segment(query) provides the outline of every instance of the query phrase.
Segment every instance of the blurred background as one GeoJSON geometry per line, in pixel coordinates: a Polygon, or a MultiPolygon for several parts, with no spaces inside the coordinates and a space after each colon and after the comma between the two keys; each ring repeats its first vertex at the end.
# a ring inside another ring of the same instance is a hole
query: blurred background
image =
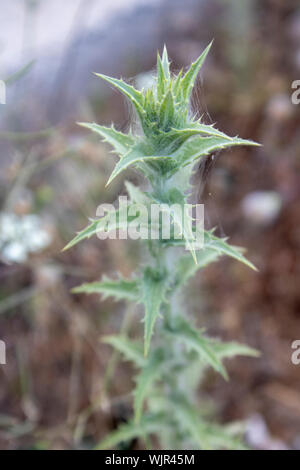
{"type": "MultiPolygon", "coordinates": [[[[205,202],[207,228],[217,226],[219,236],[229,236],[232,243],[247,247],[247,256],[260,269],[257,273],[236,262],[225,259],[207,268],[189,286],[187,300],[198,325],[207,325],[209,334],[246,343],[261,350],[260,359],[235,358],[227,363],[231,381],[226,382],[211,371],[199,391],[199,396],[215,398],[215,416],[221,422],[246,421],[247,443],[255,449],[300,449],[300,367],[291,363],[292,342],[300,338],[300,106],[292,103],[292,82],[300,78],[300,7],[297,0],[66,0],[1,0],[0,79],[6,82],[6,104],[0,104],[0,337],[6,344],[6,365],[0,365],[0,449],[58,449],[91,448],[110,430],[130,417],[133,370],[99,340],[101,335],[121,331],[139,335],[141,330],[141,311],[109,300],[100,302],[97,296],[72,295],[69,290],[78,284],[118,272],[128,275],[136,269],[143,254],[129,241],[85,241],[64,254],[62,248],[95,214],[99,203],[115,201],[124,188],[120,177],[106,190],[104,185],[116,159],[99,139],[76,125],[76,121],[94,121],[108,125],[113,121],[118,129],[127,131],[130,120],[129,110],[122,96],[93,75],[94,71],[135,81],[139,86],[150,78],[156,62],[156,51],[167,45],[174,72],[193,61],[214,37],[214,45],[198,80],[193,99],[194,108],[207,124],[215,122],[222,131],[261,142],[263,146],[257,149],[239,148],[209,157],[199,167],[195,184],[199,202],[205,202]]],[[[138,174],[128,171],[125,178],[138,182],[138,174]]],[[[139,444],[133,441],[129,448],[138,448],[139,444]]]]}

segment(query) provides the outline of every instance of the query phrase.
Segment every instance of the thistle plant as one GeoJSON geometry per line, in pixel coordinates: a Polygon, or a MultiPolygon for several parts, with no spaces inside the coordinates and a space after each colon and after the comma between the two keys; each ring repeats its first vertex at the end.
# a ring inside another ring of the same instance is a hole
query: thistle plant
{"type": "MultiPolygon", "coordinates": [[[[238,355],[256,356],[257,352],[251,348],[234,342],[223,342],[206,334],[204,329],[196,327],[193,320],[185,310],[183,289],[196,272],[225,255],[229,256],[255,269],[252,263],[245,258],[241,249],[229,244],[226,239],[217,237],[212,230],[203,230],[203,247],[196,250],[192,242],[195,229],[193,223],[187,226],[172,208],[174,204],[180,207],[187,205],[193,191],[191,181],[196,163],[213,152],[237,145],[258,145],[252,141],[227,136],[212,125],[206,125],[192,114],[190,106],[191,93],[197,76],[211,46],[210,44],[185,73],[181,70],[177,75],[172,75],[166,47],[161,56],[157,54],[157,72],[153,86],[145,91],[136,89],[125,81],[99,74],[100,77],[115,87],[129,99],[135,112],[137,125],[126,134],[118,131],[113,127],[106,127],[93,123],[79,123],[98,134],[113,147],[119,158],[107,184],[129,167],[133,167],[143,174],[147,183],[146,192],[129,182],[125,183],[129,199],[125,209],[128,223],[139,219],[139,211],[135,208],[141,206],[149,208],[153,204],[160,204],[171,219],[172,230],[169,238],[161,237],[165,218],[159,216],[156,221],[159,229],[157,238],[142,240],[148,251],[149,264],[141,266],[140,270],[129,278],[107,279],[84,284],[74,289],[75,293],[96,293],[143,305],[144,340],[137,341],[123,335],[114,335],[103,338],[104,342],[111,345],[137,368],[136,385],[133,395],[133,418],[107,436],[98,448],[110,448],[139,437],[149,443],[152,435],[163,449],[234,449],[243,447],[239,437],[235,435],[232,428],[215,424],[208,419],[206,409],[198,403],[197,388],[206,368],[210,367],[227,379],[227,374],[222,360],[238,355]],[[175,230],[181,234],[181,239],[174,236],[175,230]]],[[[65,250],[103,230],[124,229],[124,218],[120,207],[112,223],[110,211],[94,220],[67,245],[65,250]]]]}

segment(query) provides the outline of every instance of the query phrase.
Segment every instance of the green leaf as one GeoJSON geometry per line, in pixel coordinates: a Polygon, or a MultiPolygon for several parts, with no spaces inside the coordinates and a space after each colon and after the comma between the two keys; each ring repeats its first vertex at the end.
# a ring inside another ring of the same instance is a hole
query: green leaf
{"type": "Polygon", "coordinates": [[[134,417],[136,424],[140,421],[142,414],[143,404],[147,396],[151,390],[153,384],[159,377],[161,373],[162,369],[162,364],[164,359],[162,350],[156,350],[149,358],[146,365],[139,374],[136,379],[136,388],[134,392],[134,411],[135,417],[134,417]]]}
{"type": "Polygon", "coordinates": [[[144,355],[147,356],[150,346],[151,339],[153,332],[155,322],[160,312],[161,306],[164,300],[164,296],[166,291],[166,287],[164,278],[158,277],[160,276],[149,267],[145,269],[143,278],[141,284],[143,294],[142,301],[145,306],[144,331],[144,355]]]}
{"type": "Polygon", "coordinates": [[[36,60],[32,60],[16,72],[3,81],[6,82],[4,83],[8,86],[16,82],[17,81],[29,72],[33,66],[35,64],[36,60]]]}
{"type": "Polygon", "coordinates": [[[222,375],[227,380],[227,374],[225,369],[221,361],[215,352],[211,344],[211,341],[203,335],[201,331],[193,327],[182,318],[177,317],[177,324],[168,327],[167,332],[173,335],[179,341],[186,345],[189,349],[193,350],[199,354],[200,358],[202,358],[204,362],[208,363],[211,367],[222,375]]]}
{"type": "Polygon", "coordinates": [[[127,152],[119,161],[116,165],[106,185],[106,186],[110,184],[113,179],[128,167],[134,164],[145,161],[158,160],[162,160],[168,158],[167,156],[154,156],[143,153],[144,149],[142,145],[138,145],[127,152]]]}
{"type": "Polygon", "coordinates": [[[136,186],[131,183],[132,182],[126,181],[125,182],[125,186],[126,188],[131,201],[134,203],[139,204],[149,205],[150,204],[150,200],[148,196],[136,186]]]}
{"type": "Polygon", "coordinates": [[[81,241],[92,236],[105,231],[110,231],[126,229],[128,228],[128,223],[132,222],[139,215],[129,216],[123,213],[124,210],[129,210],[131,205],[129,205],[123,209],[121,208],[115,211],[108,211],[107,214],[100,218],[92,220],[90,225],[81,231],[64,247],[62,251],[64,251],[72,247],[81,241]]]}
{"type": "Polygon", "coordinates": [[[165,129],[168,130],[168,128],[172,122],[174,117],[174,103],[173,99],[172,92],[169,90],[162,102],[160,109],[159,120],[159,125],[161,129],[165,129]]]}
{"type": "Polygon", "coordinates": [[[232,138],[216,136],[209,137],[195,136],[184,143],[177,151],[172,154],[172,159],[176,161],[177,165],[177,168],[190,163],[200,157],[205,156],[215,151],[218,151],[228,147],[239,145],[251,145],[258,146],[255,142],[238,138],[232,138]]]}
{"type": "Polygon", "coordinates": [[[171,398],[171,402],[173,405],[174,415],[178,422],[178,425],[185,430],[188,435],[194,440],[201,450],[223,449],[234,450],[243,450],[246,448],[242,443],[240,439],[234,435],[234,433],[224,427],[209,423],[200,416],[197,406],[189,402],[182,396],[175,395],[171,398]]]}
{"type": "Polygon", "coordinates": [[[138,343],[124,336],[118,335],[110,335],[100,339],[101,341],[112,346],[119,352],[124,355],[127,360],[132,362],[141,369],[147,364],[147,360],[145,358],[143,354],[143,350],[142,346],[138,343]]]}
{"type": "Polygon", "coordinates": [[[111,433],[101,442],[94,448],[97,450],[102,450],[111,448],[116,446],[122,442],[126,442],[136,438],[146,436],[154,433],[161,429],[163,416],[161,415],[144,415],[139,423],[131,422],[126,423],[121,425],[117,430],[111,433]]]}
{"type": "Polygon", "coordinates": [[[203,430],[209,443],[211,449],[218,449],[223,450],[221,449],[232,450],[246,450],[247,448],[242,442],[240,438],[236,436],[232,435],[230,431],[223,427],[213,424],[205,423],[203,430]]]}
{"type": "Polygon", "coordinates": [[[240,344],[236,342],[222,342],[215,340],[211,341],[211,345],[215,353],[220,359],[227,358],[231,358],[236,356],[240,356],[259,357],[260,355],[259,351],[250,347],[246,345],[240,344]]]}
{"type": "Polygon", "coordinates": [[[153,89],[151,88],[145,92],[144,99],[144,107],[145,115],[143,121],[143,128],[147,133],[147,129],[150,125],[151,128],[151,122],[154,116],[156,116],[157,104],[154,97],[153,89]]]}
{"type": "Polygon", "coordinates": [[[183,95],[186,100],[188,100],[195,81],[197,76],[206,57],[212,45],[212,41],[196,61],[191,65],[189,69],[184,76],[181,81],[180,87],[182,91],[183,95]]]}
{"type": "Polygon", "coordinates": [[[182,136],[187,137],[191,137],[198,134],[202,134],[205,136],[214,136],[221,137],[229,141],[233,141],[233,138],[228,136],[214,127],[213,125],[206,125],[198,122],[196,123],[192,123],[186,127],[179,129],[175,129],[175,128],[171,130],[174,134],[174,135],[178,137],[182,136]]]}
{"type": "Polygon", "coordinates": [[[113,146],[114,150],[119,154],[124,154],[135,144],[135,140],[132,136],[124,134],[121,132],[117,131],[112,127],[109,128],[104,126],[99,125],[95,123],[89,123],[77,122],[81,126],[87,128],[100,135],[104,141],[108,143],[113,146]]]}
{"type": "Polygon", "coordinates": [[[167,49],[165,44],[164,47],[162,57],[162,66],[164,71],[164,75],[167,81],[168,80],[170,79],[170,74],[169,63],[167,49]]]}
{"type": "Polygon", "coordinates": [[[196,136],[183,143],[177,151],[169,155],[152,155],[148,153],[149,149],[145,149],[142,144],[138,144],[130,150],[120,159],[112,173],[107,183],[107,185],[120,173],[129,166],[141,162],[153,161],[166,162],[170,165],[171,171],[173,173],[183,166],[189,164],[198,157],[207,155],[212,152],[236,145],[259,145],[254,142],[237,138],[227,138],[217,136],[211,137],[204,137],[196,136]]]}
{"type": "Polygon", "coordinates": [[[114,86],[130,100],[135,107],[140,117],[142,117],[145,113],[143,108],[144,104],[144,100],[143,93],[132,86],[121,80],[114,78],[101,74],[95,73],[96,76],[98,76],[114,86]]]}
{"type": "Polygon", "coordinates": [[[241,251],[241,248],[230,245],[227,243],[226,238],[220,238],[213,235],[212,231],[205,231],[204,236],[204,244],[205,248],[209,248],[217,251],[221,255],[226,255],[235,259],[241,262],[256,271],[257,269],[251,262],[244,257],[241,251]]]}
{"type": "Polygon", "coordinates": [[[188,208],[184,194],[180,191],[178,189],[174,188],[166,194],[164,200],[159,200],[153,199],[154,201],[159,203],[161,211],[167,213],[170,217],[174,224],[179,230],[178,236],[182,237],[185,242],[186,246],[191,253],[195,263],[197,263],[194,241],[195,239],[193,230],[192,219],[188,212],[188,208]]]}
{"type": "MultiPolygon", "coordinates": [[[[198,123],[189,123],[186,127],[178,128],[173,127],[169,130],[160,131],[160,135],[161,143],[162,148],[166,148],[167,152],[172,158],[174,152],[170,154],[169,149],[179,150],[180,146],[188,139],[197,135],[208,136],[215,136],[222,137],[228,141],[232,141],[232,138],[214,128],[213,126],[206,125],[198,123]]],[[[178,169],[178,167],[175,163],[172,168],[178,169]]],[[[174,113],[174,120],[176,116],[174,113]]],[[[182,171],[182,168],[179,170],[182,171]]]]}
{"type": "Polygon", "coordinates": [[[181,69],[178,74],[175,81],[173,82],[173,86],[174,96],[177,97],[178,91],[180,88],[181,78],[183,71],[183,69],[181,69]]]}
{"type": "Polygon", "coordinates": [[[200,420],[198,411],[196,407],[188,402],[183,396],[176,396],[172,397],[174,416],[177,421],[179,426],[184,429],[186,433],[192,437],[192,438],[197,444],[201,450],[210,450],[212,449],[207,435],[206,428],[200,420]]]}
{"type": "Polygon", "coordinates": [[[166,81],[163,66],[161,60],[161,58],[158,51],[157,53],[157,99],[160,101],[164,95],[165,93],[165,87],[166,81]]]}
{"type": "Polygon", "coordinates": [[[89,238],[97,233],[100,219],[96,219],[91,221],[91,224],[81,231],[64,247],[62,251],[66,251],[68,249],[72,247],[81,241],[87,238],[89,238]]]}
{"type": "Polygon", "coordinates": [[[139,281],[135,279],[126,279],[122,278],[115,280],[104,277],[102,281],[87,283],[81,285],[72,289],[72,293],[85,293],[89,294],[94,293],[102,294],[104,298],[111,296],[118,300],[129,300],[137,302],[139,300],[139,296],[140,290],[139,281]]]}
{"type": "Polygon", "coordinates": [[[218,252],[212,249],[208,248],[204,248],[196,252],[197,263],[194,262],[193,258],[189,255],[185,255],[180,258],[176,264],[175,268],[176,272],[175,277],[176,285],[182,285],[200,269],[217,260],[220,256],[218,252]]]}
{"type": "MultiPolygon", "coordinates": [[[[257,269],[248,259],[244,257],[242,253],[243,249],[239,247],[234,246],[227,243],[227,239],[218,237],[213,234],[213,230],[209,231],[204,230],[204,245],[203,249],[208,249],[216,251],[220,255],[218,256],[226,255],[235,259],[241,262],[257,272],[257,269]]],[[[167,246],[181,246],[185,245],[185,241],[178,239],[170,238],[170,240],[161,240],[167,246]]],[[[202,253],[199,249],[197,253],[202,253]]]]}

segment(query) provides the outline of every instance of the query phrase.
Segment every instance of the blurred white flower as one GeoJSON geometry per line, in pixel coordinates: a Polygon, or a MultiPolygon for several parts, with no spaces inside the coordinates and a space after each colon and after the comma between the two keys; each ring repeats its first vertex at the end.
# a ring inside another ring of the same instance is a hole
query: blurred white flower
{"type": "Polygon", "coordinates": [[[2,253],[2,258],[7,261],[19,263],[25,262],[27,258],[27,252],[25,247],[19,242],[13,241],[4,246],[2,253]]]}
{"type": "Polygon", "coordinates": [[[267,225],[271,223],[275,220],[279,213],[282,205],[282,201],[280,196],[277,192],[273,191],[256,191],[248,194],[242,201],[242,208],[244,216],[254,223],[258,225],[267,225]]]}
{"type": "Polygon", "coordinates": [[[0,242],[1,256],[4,261],[20,263],[25,262],[29,254],[43,249],[50,244],[51,240],[50,234],[43,228],[42,220],[39,216],[34,214],[22,215],[17,215],[13,213],[0,213],[0,242]]]}

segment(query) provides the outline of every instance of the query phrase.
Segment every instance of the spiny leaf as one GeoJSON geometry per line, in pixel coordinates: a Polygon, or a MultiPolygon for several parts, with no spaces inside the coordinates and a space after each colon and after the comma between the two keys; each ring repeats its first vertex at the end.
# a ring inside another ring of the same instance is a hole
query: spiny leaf
{"type": "Polygon", "coordinates": [[[91,224],[81,231],[64,247],[62,251],[64,251],[72,247],[81,241],[87,238],[89,238],[97,233],[99,225],[99,219],[91,220],[91,224]]]}
{"type": "Polygon", "coordinates": [[[138,343],[124,336],[118,335],[105,336],[105,337],[100,340],[109,345],[113,347],[119,352],[124,355],[127,360],[131,361],[135,364],[140,368],[142,368],[147,364],[147,360],[145,358],[143,354],[143,350],[142,346],[138,343]]]}
{"type": "Polygon", "coordinates": [[[176,285],[182,285],[200,269],[217,260],[220,256],[218,252],[209,248],[204,248],[196,252],[197,263],[196,264],[190,255],[185,255],[180,258],[176,264],[175,270],[176,270],[175,278],[176,280],[176,285]]]}
{"type": "Polygon", "coordinates": [[[246,448],[241,442],[241,440],[232,432],[224,427],[209,423],[201,417],[198,411],[197,406],[189,402],[181,395],[176,395],[171,398],[171,403],[173,404],[174,416],[178,421],[181,428],[182,426],[200,448],[202,450],[220,449],[237,450],[242,450],[246,448]]]}
{"type": "Polygon", "coordinates": [[[254,142],[237,138],[225,138],[216,136],[212,137],[204,137],[196,136],[183,143],[177,151],[169,155],[155,155],[147,154],[148,150],[143,155],[143,147],[140,146],[141,144],[134,147],[126,154],[121,159],[117,164],[109,179],[107,185],[120,173],[129,166],[140,162],[155,161],[164,162],[168,163],[172,173],[173,173],[183,166],[189,164],[198,157],[207,155],[212,152],[220,150],[224,148],[239,145],[259,145],[254,142]]]}
{"type": "Polygon", "coordinates": [[[100,218],[92,220],[91,224],[77,234],[63,249],[63,251],[67,250],[81,241],[94,235],[99,234],[104,231],[125,230],[128,228],[128,223],[132,222],[139,215],[128,216],[122,211],[131,209],[129,204],[127,207],[112,211],[108,211],[107,214],[100,218]]]}
{"type": "Polygon", "coordinates": [[[129,181],[125,181],[125,185],[129,196],[131,201],[134,203],[147,205],[150,204],[150,200],[148,196],[137,187],[130,182],[129,181]]]}
{"type": "Polygon", "coordinates": [[[199,414],[195,406],[191,405],[184,397],[180,396],[181,397],[176,396],[171,398],[171,401],[173,404],[174,415],[178,422],[179,426],[185,430],[187,434],[191,436],[192,438],[197,444],[201,450],[209,450],[212,448],[209,442],[205,427],[199,418],[199,414]]]}
{"type": "Polygon", "coordinates": [[[102,294],[105,298],[111,296],[118,300],[124,300],[139,301],[139,281],[135,279],[126,279],[122,278],[115,280],[104,277],[102,281],[97,282],[85,283],[80,286],[73,288],[72,291],[74,293],[85,293],[89,294],[94,293],[102,294]]]}
{"type": "Polygon", "coordinates": [[[206,136],[215,136],[222,137],[228,141],[232,141],[233,139],[234,138],[228,136],[214,127],[213,125],[207,125],[203,124],[196,122],[198,123],[192,123],[188,126],[180,129],[172,129],[173,134],[178,136],[178,137],[182,135],[189,137],[191,137],[198,134],[203,134],[206,136]]]}
{"type": "Polygon", "coordinates": [[[174,115],[174,103],[173,99],[172,92],[169,90],[162,102],[160,109],[159,121],[159,125],[161,129],[168,129],[168,126],[172,123],[174,115]]]}
{"type": "Polygon", "coordinates": [[[168,157],[164,156],[154,156],[143,153],[143,147],[138,145],[127,152],[119,161],[116,165],[106,185],[106,186],[110,184],[112,180],[124,170],[128,167],[134,164],[148,160],[162,160],[168,157]]]}
{"type": "MultiPolygon", "coordinates": [[[[209,249],[214,250],[221,256],[226,255],[235,259],[241,262],[257,272],[257,269],[248,259],[243,256],[241,248],[228,244],[226,238],[220,238],[214,235],[212,230],[210,231],[204,230],[204,250],[209,249]]],[[[171,238],[168,240],[162,240],[163,243],[168,246],[184,246],[186,241],[178,239],[171,238]]],[[[198,251],[201,253],[201,250],[198,251]]]]}
{"type": "Polygon", "coordinates": [[[115,130],[113,127],[107,128],[109,127],[102,126],[95,123],[88,123],[78,122],[79,126],[85,127],[95,132],[101,136],[104,141],[112,145],[115,151],[119,154],[123,154],[128,152],[129,148],[135,144],[135,139],[131,136],[115,130]]]}
{"type": "Polygon", "coordinates": [[[227,358],[231,358],[237,356],[241,356],[260,357],[260,352],[246,345],[240,344],[236,342],[222,342],[214,340],[210,343],[215,353],[220,359],[227,358]]]}
{"type": "Polygon", "coordinates": [[[202,359],[209,364],[212,368],[218,372],[227,380],[227,375],[226,371],[217,355],[215,353],[211,345],[210,340],[204,337],[201,331],[194,328],[182,318],[177,317],[177,326],[172,325],[172,328],[169,327],[166,331],[173,335],[174,335],[175,339],[185,344],[189,348],[197,352],[202,359]]]}
{"type": "Polygon", "coordinates": [[[163,67],[162,63],[161,58],[158,51],[157,52],[157,99],[160,101],[164,95],[165,93],[165,89],[166,81],[163,67]]]}
{"type": "Polygon", "coordinates": [[[141,420],[143,405],[144,401],[150,390],[153,384],[157,379],[160,375],[162,370],[163,356],[163,352],[160,350],[156,350],[149,358],[146,365],[142,370],[137,377],[136,382],[136,387],[134,393],[134,406],[135,422],[137,423],[141,420]]]}
{"type": "Polygon", "coordinates": [[[183,69],[181,69],[178,74],[175,81],[173,83],[173,89],[175,98],[177,97],[178,91],[180,86],[181,78],[183,71],[183,69]]]}
{"type": "Polygon", "coordinates": [[[145,92],[145,101],[144,106],[145,114],[145,118],[143,121],[143,127],[149,120],[151,123],[152,117],[153,119],[156,115],[157,104],[154,97],[153,91],[152,87],[145,92]]]}
{"type": "Polygon", "coordinates": [[[169,192],[166,197],[166,200],[162,200],[154,201],[160,203],[161,211],[167,213],[173,221],[174,225],[180,230],[178,235],[182,237],[186,244],[187,249],[190,251],[195,263],[197,263],[194,241],[195,241],[191,217],[188,213],[188,208],[186,204],[185,196],[177,189],[175,188],[169,192]]]}
{"type": "Polygon", "coordinates": [[[167,49],[165,44],[164,47],[162,57],[162,66],[164,71],[164,75],[167,81],[168,80],[170,79],[170,74],[169,63],[167,49]]]}
{"type": "Polygon", "coordinates": [[[114,78],[101,74],[96,73],[95,76],[96,75],[113,85],[128,98],[132,102],[136,109],[139,115],[142,116],[144,113],[143,107],[144,103],[143,93],[137,90],[132,86],[121,80],[114,78]]]}
{"type": "Polygon", "coordinates": [[[221,449],[232,450],[246,450],[247,448],[242,442],[238,436],[233,435],[230,431],[223,427],[213,424],[205,423],[203,430],[209,443],[211,449],[218,449],[223,450],[221,449]]]}
{"type": "Polygon", "coordinates": [[[226,255],[235,259],[239,261],[248,266],[257,272],[257,268],[248,260],[243,255],[240,248],[233,246],[228,244],[226,240],[215,236],[211,231],[205,231],[204,236],[204,246],[211,249],[215,250],[220,254],[226,255]]]}
{"type": "Polygon", "coordinates": [[[163,416],[161,415],[144,415],[139,423],[129,422],[120,426],[117,430],[112,432],[102,441],[94,448],[97,450],[102,450],[111,448],[116,446],[122,442],[126,442],[136,438],[146,436],[156,432],[161,429],[163,416]]]}
{"type": "Polygon", "coordinates": [[[202,156],[206,156],[212,152],[221,150],[228,147],[239,145],[251,145],[258,146],[255,142],[238,138],[232,138],[232,139],[216,136],[211,137],[207,137],[195,136],[189,140],[184,143],[177,151],[172,154],[172,158],[177,162],[177,168],[190,163],[196,159],[202,156]]]}
{"type": "Polygon", "coordinates": [[[180,85],[183,95],[186,100],[188,100],[195,81],[197,76],[204,61],[212,45],[212,41],[200,56],[190,67],[182,79],[180,85]]]}
{"type": "Polygon", "coordinates": [[[144,331],[144,353],[146,357],[150,347],[150,343],[153,332],[155,322],[160,312],[160,307],[163,302],[166,289],[165,280],[157,276],[151,268],[145,268],[144,275],[141,283],[143,295],[142,300],[145,306],[144,331]]]}

